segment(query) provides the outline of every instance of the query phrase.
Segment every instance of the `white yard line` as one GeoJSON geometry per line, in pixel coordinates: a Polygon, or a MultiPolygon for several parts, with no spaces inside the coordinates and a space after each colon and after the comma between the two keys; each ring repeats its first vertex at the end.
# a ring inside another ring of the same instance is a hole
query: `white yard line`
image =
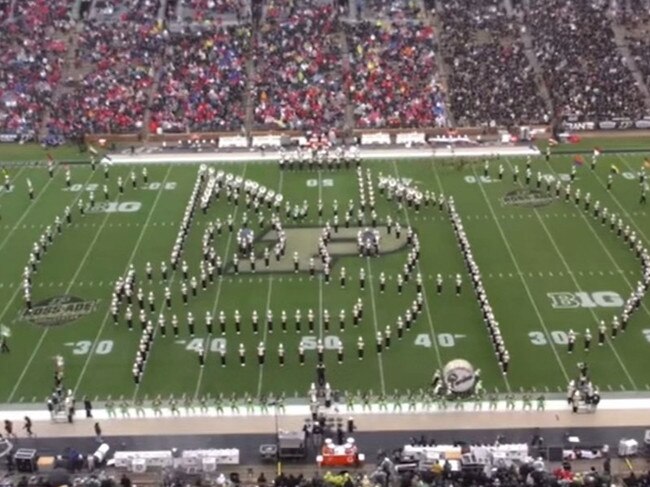
{"type": "MultiPolygon", "coordinates": [[[[266,347],[266,343],[268,328],[266,325],[266,314],[270,308],[271,304],[271,300],[273,284],[273,276],[270,274],[269,279],[268,288],[265,307],[265,312],[260,321],[263,325],[262,341],[266,347]]],[[[261,395],[262,387],[264,371],[264,365],[259,365],[259,372],[258,379],[257,392],[256,397],[260,399],[261,395]]],[[[271,355],[269,352],[269,360],[271,355]]]]}
{"type": "MultiPolygon", "coordinates": [[[[438,174],[435,161],[432,161],[431,163],[434,175],[436,179],[440,193],[443,194],[445,193],[443,185],[441,180],[438,174]]],[[[512,391],[507,375],[502,374],[502,378],[508,392],[512,391]]],[[[451,222],[449,221],[449,217],[446,218],[450,226],[451,222]]],[[[451,275],[449,279],[454,279],[451,275]]],[[[485,215],[486,219],[488,218],[488,215],[485,215]]],[[[463,218],[461,215],[461,220],[463,218]]],[[[449,197],[449,195],[446,196],[449,197]]],[[[424,290],[424,285],[423,288],[424,290]]]]}
{"type": "MultiPolygon", "coordinates": [[[[571,269],[559,248],[556,242],[545,223],[543,221],[539,216],[536,209],[533,210],[538,216],[538,220],[556,252],[562,262],[570,277],[577,289],[581,289],[581,288],[571,269]]],[[[636,385],[630,374],[610,340],[607,341],[616,358],[631,384],[635,390],[637,389],[636,385]]],[[[592,308],[588,308],[597,325],[599,322],[598,317],[592,308]]]]}
{"type": "MultiPolygon", "coordinates": [[[[430,310],[429,300],[425,284],[423,281],[422,290],[424,301],[424,308],[426,311],[427,319],[429,324],[429,328],[431,332],[431,339],[438,364],[438,368],[442,369],[444,365],[442,359],[438,344],[438,336],[435,330],[430,310]]],[[[410,218],[406,209],[402,207],[402,210],[408,226],[411,226],[410,218]]],[[[394,159],[393,161],[394,172],[397,178],[400,178],[398,167],[394,159]]],[[[419,260],[416,264],[418,270],[424,277],[424,273],[422,273],[419,260]]]]}
{"type": "MultiPolygon", "coordinates": [[[[25,211],[20,218],[14,225],[12,229],[8,232],[6,236],[0,244],[0,251],[2,250],[8,241],[24,220],[32,209],[36,206],[36,204],[40,199],[42,195],[46,193],[48,186],[53,182],[55,178],[50,178],[48,181],[38,193],[38,194],[25,211]]],[[[92,178],[93,173],[91,172],[90,176],[86,183],[92,178]]],[[[83,194],[81,191],[80,194],[77,198],[83,194]]]]}
{"type": "MultiPolygon", "coordinates": [[[[537,209],[533,208],[533,212],[536,216],[554,249],[561,261],[570,278],[577,289],[581,289],[574,272],[569,265],[551,233],[539,213],[537,209]]],[[[610,339],[607,342],[628,379],[635,390],[637,389],[636,385],[624,363],[622,361],[610,339]]],[[[593,308],[588,308],[596,324],[598,324],[599,320],[593,308]]],[[[506,161],[512,170],[512,165],[509,159],[507,157],[506,161]]],[[[519,186],[521,187],[525,187],[520,181],[519,186]]],[[[582,213],[580,209],[577,210],[582,213]]]]}
{"type": "MultiPolygon", "coordinates": [[[[135,401],[139,392],[142,382],[144,378],[144,371],[146,371],[146,364],[145,362],[141,379],[138,384],[135,385],[134,392],[132,396],[132,401],[135,401]]],[[[167,285],[171,290],[173,285],[176,276],[178,272],[177,270],[172,270],[167,285]]],[[[156,308],[159,312],[164,309],[165,300],[164,293],[161,298],[160,303],[156,308]]],[[[154,327],[154,331],[152,337],[152,347],[155,342],[155,339],[159,328],[157,324],[154,327]]],[[[170,222],[170,226],[178,225],[181,220],[180,219],[176,222],[170,222]]],[[[195,224],[195,216],[194,219],[190,226],[191,231],[191,226],[195,224]]],[[[150,357],[153,352],[153,348],[150,352],[150,357]]]]}
{"type": "MultiPolygon", "coordinates": [[[[211,313],[214,318],[219,304],[222,287],[225,276],[222,275],[217,285],[217,291],[211,313]]],[[[230,233],[228,237],[222,258],[224,265],[228,262],[227,258],[230,252],[233,236],[237,230],[233,227],[233,232],[230,233]]],[[[198,397],[200,390],[202,384],[205,366],[200,369],[193,397],[194,397],[195,402],[198,397]]],[[[237,205],[233,213],[233,220],[235,223],[240,207],[246,203],[241,202],[237,205]]],[[[248,166],[248,162],[245,162],[242,170],[241,177],[245,180],[246,171],[248,166]]],[[[205,338],[204,347],[204,353],[207,353],[209,349],[208,344],[210,338],[209,336],[205,338]]]]}
{"type": "MultiPolygon", "coordinates": [[[[155,210],[164,191],[162,187],[166,183],[171,171],[171,166],[169,166],[164,178],[161,188],[158,192],[141,230],[140,234],[127,261],[123,273],[127,271],[135,256],[138,251],[155,210]]],[[[108,321],[110,314],[110,309],[108,309],[105,315],[101,325],[94,339],[74,388],[75,395],[86,373],[98,342],[108,321]]]]}
{"type": "MultiPolygon", "coordinates": [[[[578,208],[579,213],[609,259],[631,289],[635,289],[625,275],[624,271],[620,267],[598,234],[594,229],[590,221],[582,210],[578,208]]],[[[575,277],[575,273],[571,271],[566,260],[559,250],[553,238],[540,217],[537,210],[534,211],[551,241],[562,261],[577,289],[581,288],[580,287],[575,277]]],[[[634,389],[638,389],[628,370],[610,339],[608,343],[616,358],[634,389]]],[[[599,323],[599,319],[594,311],[591,307],[590,311],[596,323],[599,323]]],[[[642,303],[644,310],[650,315],[646,306],[642,303]]],[[[553,171],[553,169],[549,163],[547,163],[548,167],[553,171]]]]}
{"type": "MultiPolygon", "coordinates": [[[[366,265],[368,273],[368,281],[370,289],[370,293],[372,309],[373,313],[373,322],[375,330],[375,336],[380,332],[378,323],[374,289],[373,279],[371,263],[371,257],[366,257],[366,265]]],[[[383,363],[383,354],[378,354],[378,365],[380,378],[381,390],[384,397],[386,396],[386,390],[384,370],[383,363]]]]}
{"type": "Polygon", "coordinates": [[[477,184],[484,198],[503,241],[517,272],[519,276],[537,317],[544,331],[547,340],[551,347],[553,353],[567,382],[571,380],[560,358],[559,354],[551,337],[549,331],[538,307],[532,295],[532,293],[518,263],[516,258],[497,216],[483,186],[483,184],[477,176],[476,170],[472,167],[472,171],[477,180],[477,184]]]}
{"type": "MultiPolygon", "coordinates": [[[[323,273],[319,273],[317,276],[318,280],[319,294],[319,307],[318,311],[319,321],[319,339],[323,339],[323,279],[323,273]]],[[[318,201],[322,201],[322,175],[321,170],[318,170],[318,201]]],[[[319,225],[323,226],[322,225],[322,220],[319,216],[319,225]]]]}
{"type": "MultiPolygon", "coordinates": [[[[63,293],[68,295],[98,240],[108,220],[113,213],[106,213],[102,222],[75,272],[70,282],[63,293]]],[[[14,396],[32,363],[39,351],[50,329],[49,327],[44,330],[31,355],[9,396],[6,402],[11,402],[14,396]]],[[[91,171],[91,174],[84,184],[87,184],[95,173],[91,171]]],[[[76,202],[84,193],[82,190],[75,199],[76,202]]]]}

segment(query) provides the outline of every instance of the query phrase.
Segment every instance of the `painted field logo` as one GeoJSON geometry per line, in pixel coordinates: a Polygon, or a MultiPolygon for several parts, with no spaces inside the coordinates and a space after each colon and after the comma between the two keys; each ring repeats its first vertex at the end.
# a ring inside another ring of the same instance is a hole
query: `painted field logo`
{"type": "Polygon", "coordinates": [[[59,326],[76,320],[91,313],[95,310],[99,300],[87,301],[77,297],[68,295],[53,297],[35,304],[31,313],[23,310],[19,316],[19,320],[25,320],[40,326],[59,326]]]}
{"type": "Polygon", "coordinates": [[[529,189],[525,188],[523,189],[519,189],[508,192],[503,198],[503,203],[507,205],[527,207],[539,207],[548,205],[555,201],[553,197],[545,194],[541,191],[536,189],[529,189]]]}
{"type": "Polygon", "coordinates": [[[443,370],[443,379],[448,390],[456,394],[463,394],[473,391],[476,380],[476,375],[473,367],[468,361],[461,359],[455,359],[446,364],[443,370]]]}

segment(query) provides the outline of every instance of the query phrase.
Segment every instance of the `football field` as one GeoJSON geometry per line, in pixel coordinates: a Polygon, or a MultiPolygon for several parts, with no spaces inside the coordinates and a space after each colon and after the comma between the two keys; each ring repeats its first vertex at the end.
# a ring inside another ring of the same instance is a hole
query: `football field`
{"type": "MultiPolygon", "coordinates": [[[[577,363],[588,361],[593,382],[604,392],[650,390],[650,302],[646,298],[624,333],[597,346],[598,321],[610,323],[641,278],[640,261],[625,242],[592,214],[596,201],[623,220],[647,247],[650,242],[650,210],[640,203],[639,175],[645,154],[606,153],[592,172],[588,159],[577,171],[572,187],[582,189],[581,204],[555,197],[556,181],[568,184],[574,156],[534,157],[530,185],[525,185],[525,158],[492,158],[486,178],[483,160],[365,160],[360,167],[373,183],[379,229],[385,233],[388,218],[417,232],[422,252],[414,273],[422,273],[425,305],[410,329],[398,340],[395,321],[416,298],[416,285],[411,279],[398,295],[397,275],[401,273],[410,248],[403,241],[382,233],[381,256],[361,257],[355,252],[360,189],[354,167],[333,171],[283,170],[271,162],[219,163],[211,167],[250,180],[282,194],[291,207],[308,203],[307,217],[295,220],[282,203],[280,215],[287,237],[287,254],[266,270],[262,250],[274,244],[270,209],[247,209],[243,196],[237,205],[222,194],[204,214],[197,209],[183,253],[191,275],[199,279],[198,293],[185,307],[181,298],[182,271],[170,272],[167,281],[161,280],[160,263],[168,260],[191,192],[197,178],[198,165],[160,164],[147,166],[149,182],[143,183],[140,166],[110,165],[107,179],[101,165],[93,172],[88,164],[70,165],[71,184],[67,187],[64,166],[57,166],[51,179],[44,165],[5,165],[10,184],[0,190],[0,323],[9,329],[9,353],[0,354],[0,402],[42,402],[52,389],[56,355],[65,359],[64,384],[80,397],[214,396],[220,393],[256,396],[279,392],[302,397],[316,377],[316,342],[322,339],[328,380],[336,390],[390,393],[428,387],[434,370],[459,357],[478,367],[487,390],[560,392],[578,373],[577,363]],[[388,199],[376,188],[380,176],[397,178],[423,191],[453,196],[511,358],[509,374],[503,377],[447,213],[432,204],[416,210],[388,199]],[[141,334],[137,298],[133,304],[134,330],[129,330],[122,312],[116,326],[108,308],[115,281],[132,263],[145,296],[154,292],[156,312],[146,314],[155,326],[162,309],[167,321],[166,337],[157,330],[141,383],[135,385],[131,370],[141,334]],[[62,234],[56,234],[33,277],[33,313],[26,313],[22,289],[22,273],[33,245],[57,216],[64,221],[62,234]],[[213,247],[226,265],[224,275],[201,289],[199,270],[203,234],[209,222],[222,221],[225,229],[215,236],[213,247]],[[342,226],[330,242],[334,263],[329,284],[318,270],[312,278],[306,266],[307,256],[317,254],[316,240],[326,222],[333,223],[336,205],[342,226]],[[258,259],[254,273],[245,257],[236,275],[231,260],[237,249],[237,232],[244,226],[253,232],[258,259]],[[391,346],[378,354],[375,349],[377,331],[384,334],[390,328],[391,346]],[[343,216],[351,200],[354,208],[351,230],[344,229],[343,216]],[[364,317],[354,326],[352,309],[361,298],[364,317]],[[567,350],[568,330],[577,332],[576,350],[570,355],[567,350]],[[594,337],[589,353],[583,351],[583,334],[588,327],[594,337]],[[195,336],[190,336],[185,320],[189,310],[196,319],[195,336]],[[293,271],[293,249],[302,251],[300,272],[293,271]],[[206,333],[205,313],[215,316],[213,335],[206,333]],[[258,366],[257,347],[264,342],[266,363],[258,366]],[[163,289],[170,286],[173,309],[166,309],[163,289]],[[365,339],[364,360],[357,358],[358,337],[365,339]],[[79,200],[87,208],[91,191],[97,203],[80,215],[79,200]],[[223,311],[227,317],[226,332],[222,335],[217,317],[223,311]],[[455,274],[463,276],[460,297],[454,293],[455,274]],[[178,315],[180,335],[173,336],[171,315],[178,315]],[[206,349],[206,367],[199,367],[197,350],[206,349]],[[155,279],[147,281],[145,263],[152,262],[155,279]],[[255,334],[250,318],[257,311],[260,330],[255,334]],[[436,293],[436,274],[443,275],[443,292],[436,293]],[[241,333],[235,332],[234,312],[241,314],[241,333]],[[606,185],[613,164],[617,169],[609,192],[606,185]],[[285,366],[281,366],[277,355],[281,343],[285,351],[285,366]],[[65,224],[64,207],[71,207],[72,224],[65,224]],[[305,366],[299,365],[298,345],[305,349],[305,366]],[[273,331],[266,326],[267,312],[274,314],[273,331]],[[340,286],[340,268],[346,268],[346,287],[340,286]],[[28,179],[36,190],[33,202],[28,197],[28,179]],[[239,347],[244,345],[246,364],[240,366],[239,347]],[[131,187],[130,171],[137,174],[138,188],[131,187]],[[380,293],[380,273],[386,276],[386,290],[380,293]],[[117,177],[124,178],[124,194],[118,192],[117,177]],[[590,210],[584,210],[585,194],[591,193],[590,210]],[[283,309],[287,316],[287,331],[280,326],[283,309]],[[326,309],[331,317],[328,330],[322,318],[326,309]],[[301,311],[300,331],[296,331],[296,309],[301,311]],[[365,289],[360,289],[360,271],[366,275],[365,289]],[[498,165],[504,165],[503,180],[498,179],[498,165]],[[233,233],[226,227],[229,216],[234,222],[233,233]],[[109,199],[104,200],[103,184],[109,187],[109,199]],[[222,365],[220,349],[225,348],[226,366],[222,365]],[[340,364],[337,355],[341,345],[344,357],[340,364]],[[322,217],[317,210],[319,199],[323,205],[322,217]],[[310,330],[309,309],[315,318],[310,330]],[[516,166],[520,177],[512,181],[516,166]]],[[[370,226],[370,211],[366,211],[362,228],[370,226]]]]}

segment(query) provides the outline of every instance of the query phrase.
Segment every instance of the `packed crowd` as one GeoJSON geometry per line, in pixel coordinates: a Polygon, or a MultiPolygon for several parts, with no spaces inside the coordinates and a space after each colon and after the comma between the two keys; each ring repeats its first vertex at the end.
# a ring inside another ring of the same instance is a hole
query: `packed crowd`
{"type": "Polygon", "coordinates": [[[645,111],[642,96],[615,45],[611,22],[607,15],[607,7],[587,2],[567,2],[563,0],[531,0],[529,9],[525,11],[526,22],[532,34],[535,51],[557,113],[564,115],[571,115],[585,119],[608,120],[616,116],[641,117],[645,111]]]}
{"type": "Polygon", "coordinates": [[[152,123],[167,132],[230,130],[240,129],[244,123],[246,112],[245,108],[246,68],[245,55],[250,47],[251,29],[246,26],[232,26],[197,32],[184,32],[170,35],[158,89],[151,102],[152,116],[152,123]]]}
{"type": "MultiPolygon", "coordinates": [[[[39,130],[45,111],[52,103],[52,94],[61,77],[62,68],[61,53],[65,51],[65,43],[58,37],[70,28],[68,14],[70,0],[45,1],[41,0],[28,0],[21,2],[16,2],[13,21],[3,26],[0,38],[0,133],[16,134],[23,138],[30,138],[39,130]]],[[[4,8],[0,10],[9,14],[9,4],[3,4],[4,8]]]]}
{"type": "Polygon", "coordinates": [[[444,126],[446,119],[444,92],[438,80],[438,70],[434,52],[435,44],[433,27],[415,22],[388,23],[363,21],[349,27],[347,33],[353,82],[349,89],[351,101],[354,105],[355,125],[360,128],[444,126]]]}
{"type": "Polygon", "coordinates": [[[144,113],[147,106],[147,90],[153,82],[156,60],[160,58],[166,41],[165,34],[152,26],[132,24],[123,29],[116,29],[111,24],[87,22],[79,36],[74,62],[76,70],[83,74],[79,80],[70,80],[71,88],[62,94],[60,103],[53,108],[51,125],[67,136],[77,133],[117,133],[136,132],[142,128],[144,121],[144,113]]]}
{"type": "Polygon", "coordinates": [[[330,5],[298,8],[287,20],[270,20],[262,26],[255,43],[254,52],[255,75],[253,92],[255,101],[254,120],[257,126],[319,131],[341,126],[347,101],[344,87],[348,75],[340,68],[342,55],[338,36],[339,26],[337,11],[330,5]]]}
{"type": "Polygon", "coordinates": [[[478,6],[472,0],[455,0],[444,4],[443,8],[439,13],[445,29],[440,34],[442,51],[450,69],[449,82],[449,103],[459,125],[489,125],[510,126],[520,123],[537,123],[550,121],[535,79],[534,70],[526,58],[523,44],[519,39],[519,31],[517,22],[508,17],[500,2],[493,0],[478,6]]]}
{"type": "Polygon", "coordinates": [[[650,81],[650,44],[639,32],[649,23],[650,9],[641,2],[622,2],[612,18],[601,5],[559,0],[532,0],[527,4],[514,0],[515,16],[508,16],[500,0],[451,0],[435,11],[442,30],[438,33],[420,10],[432,11],[434,4],[402,0],[349,0],[348,4],[327,0],[271,0],[263,4],[263,20],[258,29],[239,22],[249,18],[250,0],[168,0],[166,18],[194,24],[170,27],[158,22],[162,0],[97,0],[81,26],[78,38],[70,42],[72,0],[0,0],[0,23],[4,22],[0,45],[0,133],[29,138],[41,132],[48,111],[50,133],[65,137],[87,132],[138,132],[145,128],[169,132],[239,130],[245,125],[249,96],[254,127],[323,131],[344,126],[347,108],[356,128],[378,128],[447,126],[451,112],[457,125],[488,125],[511,126],[520,123],[548,123],[557,115],[603,120],[619,116],[640,117],[647,114],[642,94],[615,45],[611,19],[636,33],[627,38],[633,58],[646,82],[650,81]],[[523,46],[529,35],[556,113],[549,113],[523,46]],[[441,79],[437,55],[442,55],[449,69],[446,83],[441,79]],[[217,23],[227,15],[241,21],[225,28],[217,23]],[[73,66],[62,80],[65,56],[73,57],[73,66]],[[152,124],[144,128],[146,109],[151,108],[152,124]],[[348,22],[349,11],[357,9],[356,22],[348,22]],[[159,75],[160,86],[155,94],[149,93],[159,75]],[[248,80],[250,63],[254,77],[248,80]]]}

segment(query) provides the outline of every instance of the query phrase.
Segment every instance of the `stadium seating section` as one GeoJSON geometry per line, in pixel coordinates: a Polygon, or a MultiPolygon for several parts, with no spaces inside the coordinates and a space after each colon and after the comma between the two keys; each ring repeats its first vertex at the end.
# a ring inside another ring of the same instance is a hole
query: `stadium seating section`
{"type": "Polygon", "coordinates": [[[84,133],[126,133],[212,131],[273,128],[324,131],[328,129],[469,126],[512,126],[522,124],[546,124],[563,117],[600,121],[624,116],[637,120],[649,114],[650,42],[646,39],[650,23],[649,2],[592,2],[549,0],[315,0],[0,0],[0,133],[29,138],[48,135],[66,139],[84,133]]]}

